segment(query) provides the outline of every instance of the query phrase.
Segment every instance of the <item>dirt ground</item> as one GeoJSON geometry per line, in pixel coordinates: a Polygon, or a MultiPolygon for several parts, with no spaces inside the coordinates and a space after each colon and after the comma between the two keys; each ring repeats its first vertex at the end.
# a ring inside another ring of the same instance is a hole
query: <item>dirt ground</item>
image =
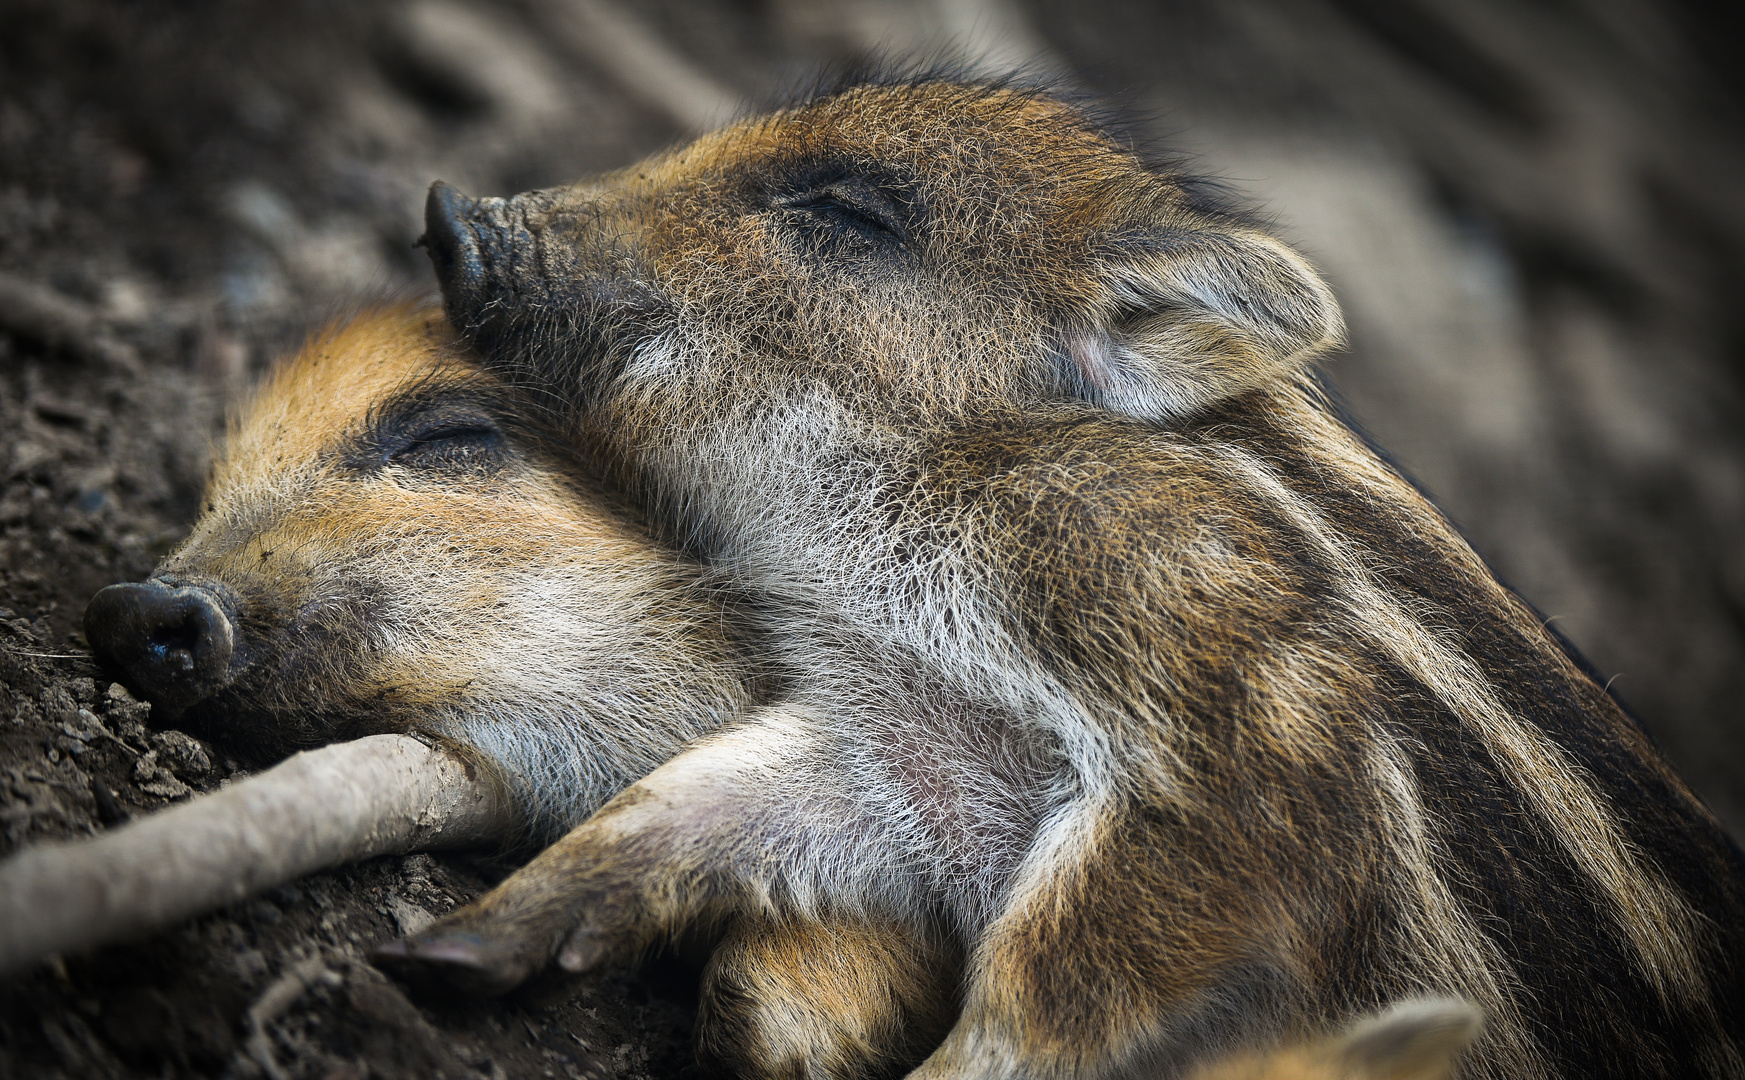
{"type": "MultiPolygon", "coordinates": [[[[476,193],[505,193],[624,163],[869,50],[912,56],[954,44],[994,65],[1028,60],[1118,101],[1145,139],[1162,139],[1263,207],[1329,273],[1351,318],[1352,346],[1330,369],[1358,416],[1440,500],[1498,569],[1582,648],[1736,834],[1745,833],[1745,204],[1739,202],[1745,86],[1731,55],[1741,28],[1727,4],[1614,0],[1524,6],[1507,0],[1025,0],[663,0],[631,6],[603,0],[217,0],[0,1],[0,849],[96,832],[257,769],[246,730],[214,746],[165,729],[91,664],[79,627],[84,602],[103,584],[144,577],[189,525],[226,408],[305,330],[366,297],[428,290],[418,216],[426,184],[439,177],[476,193]]],[[[321,874],[161,934],[0,980],[0,1077],[635,1077],[686,1074],[694,974],[677,961],[602,980],[548,980],[495,1003],[411,999],[363,960],[369,947],[478,894],[503,868],[463,856],[413,855],[321,874]]]]}

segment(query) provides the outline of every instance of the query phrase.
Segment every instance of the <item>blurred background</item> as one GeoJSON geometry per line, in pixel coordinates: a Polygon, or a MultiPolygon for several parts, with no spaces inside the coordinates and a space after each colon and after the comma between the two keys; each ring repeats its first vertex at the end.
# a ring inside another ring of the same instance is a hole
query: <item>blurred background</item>
{"type": "MultiPolygon", "coordinates": [[[[414,248],[425,187],[439,177],[477,194],[505,194],[624,164],[868,54],[961,56],[991,72],[1022,64],[1111,99],[1144,139],[1176,150],[1260,209],[1331,278],[1351,322],[1351,347],[1328,370],[1365,425],[1431,491],[1495,568],[1585,653],[1737,836],[1745,831],[1745,151],[1745,18],[1726,0],[435,0],[5,0],[0,3],[0,638],[0,727],[44,715],[54,676],[18,657],[77,660],[79,611],[98,586],[145,573],[194,517],[208,454],[228,404],[311,325],[362,297],[430,287],[425,256],[414,248]]],[[[75,828],[80,810],[70,802],[62,815],[8,816],[7,843],[75,828]]],[[[14,765],[43,748],[26,740],[1,747],[14,765]]]]}

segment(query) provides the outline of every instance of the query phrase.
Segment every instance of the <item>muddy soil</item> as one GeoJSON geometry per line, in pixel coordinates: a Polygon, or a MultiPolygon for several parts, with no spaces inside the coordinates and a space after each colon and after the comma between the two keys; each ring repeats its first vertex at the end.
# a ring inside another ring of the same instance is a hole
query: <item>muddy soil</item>
{"type": "MultiPolygon", "coordinates": [[[[1353,347],[1331,369],[1358,414],[1449,509],[1501,572],[1582,648],[1736,833],[1745,820],[1745,518],[1745,212],[1739,209],[1745,91],[1725,42],[1738,40],[1726,5],[1439,3],[1326,0],[1146,3],[979,0],[668,0],[622,7],[596,0],[239,0],[235,2],[6,0],[0,8],[0,849],[93,833],[260,769],[245,730],[212,745],[154,725],[148,709],[91,664],[79,626],[83,603],[103,584],[144,577],[188,527],[225,413],[267,365],[317,323],[373,297],[428,291],[417,220],[425,185],[440,177],[477,193],[505,193],[619,165],[674,141],[745,101],[770,100],[820,67],[880,48],[903,55],[956,43],[997,63],[1029,58],[1125,105],[1143,139],[1165,138],[1267,210],[1327,270],[1350,314],[1353,347]]],[[[629,1077],[687,1075],[694,971],[674,960],[605,980],[547,980],[498,1002],[410,998],[364,959],[370,946],[467,901],[504,871],[485,854],[389,858],[310,878],[141,941],[60,960],[0,982],[0,1077],[629,1077]]]]}

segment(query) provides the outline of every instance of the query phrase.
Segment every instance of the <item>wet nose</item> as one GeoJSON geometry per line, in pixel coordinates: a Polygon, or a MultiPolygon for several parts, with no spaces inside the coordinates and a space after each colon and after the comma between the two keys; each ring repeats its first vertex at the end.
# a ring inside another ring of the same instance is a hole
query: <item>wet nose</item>
{"type": "Polygon", "coordinates": [[[112,585],[94,595],[83,616],[86,635],[99,661],[120,669],[130,684],[153,704],[179,710],[201,700],[229,683],[236,632],[223,600],[212,590],[196,585],[174,585],[159,581],[112,585]]]}

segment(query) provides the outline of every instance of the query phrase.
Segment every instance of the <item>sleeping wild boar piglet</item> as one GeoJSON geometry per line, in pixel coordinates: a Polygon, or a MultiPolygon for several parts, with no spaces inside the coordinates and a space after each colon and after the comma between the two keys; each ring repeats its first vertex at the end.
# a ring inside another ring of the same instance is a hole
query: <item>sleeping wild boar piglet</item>
{"type": "MultiPolygon", "coordinates": [[[[467,751],[521,808],[532,840],[550,840],[642,775],[755,706],[769,680],[745,624],[693,564],[649,537],[635,513],[613,502],[579,457],[524,418],[532,410],[458,344],[439,313],[402,307],[375,311],[324,332],[274,372],[230,431],[191,534],[145,582],[108,587],[91,601],[85,624],[96,653],[160,712],[235,746],[267,754],[378,732],[411,732],[447,741],[467,751]]],[[[698,1049],[751,1075],[778,1075],[800,1060],[847,1075],[874,1061],[913,1059],[951,1017],[956,966],[947,948],[894,926],[851,919],[788,928],[750,913],[727,922],[707,971],[698,1049]]]]}
{"type": "Polygon", "coordinates": [[[408,944],[461,967],[460,940],[490,942],[471,961],[513,980],[552,960],[576,970],[618,960],[675,926],[725,911],[775,910],[796,921],[861,911],[950,934],[968,955],[961,1019],[916,1075],[970,1079],[1150,1075],[1343,1027],[1395,1001],[1433,992],[1473,1002],[1487,1025],[1459,1066],[1463,1077],[1745,1076],[1745,862],[1717,822],[1586,668],[1487,568],[1437,510],[1341,419],[1312,366],[1342,341],[1334,295],[1307,260],[1180,168],[1147,159],[1080,105],[1043,88],[902,75],[850,83],[597,179],[509,198],[470,199],[438,185],[428,202],[427,239],[450,316],[498,374],[541,395],[641,507],[747,595],[794,680],[742,725],[663,764],[542,856],[540,875],[516,879],[408,944]]]}

